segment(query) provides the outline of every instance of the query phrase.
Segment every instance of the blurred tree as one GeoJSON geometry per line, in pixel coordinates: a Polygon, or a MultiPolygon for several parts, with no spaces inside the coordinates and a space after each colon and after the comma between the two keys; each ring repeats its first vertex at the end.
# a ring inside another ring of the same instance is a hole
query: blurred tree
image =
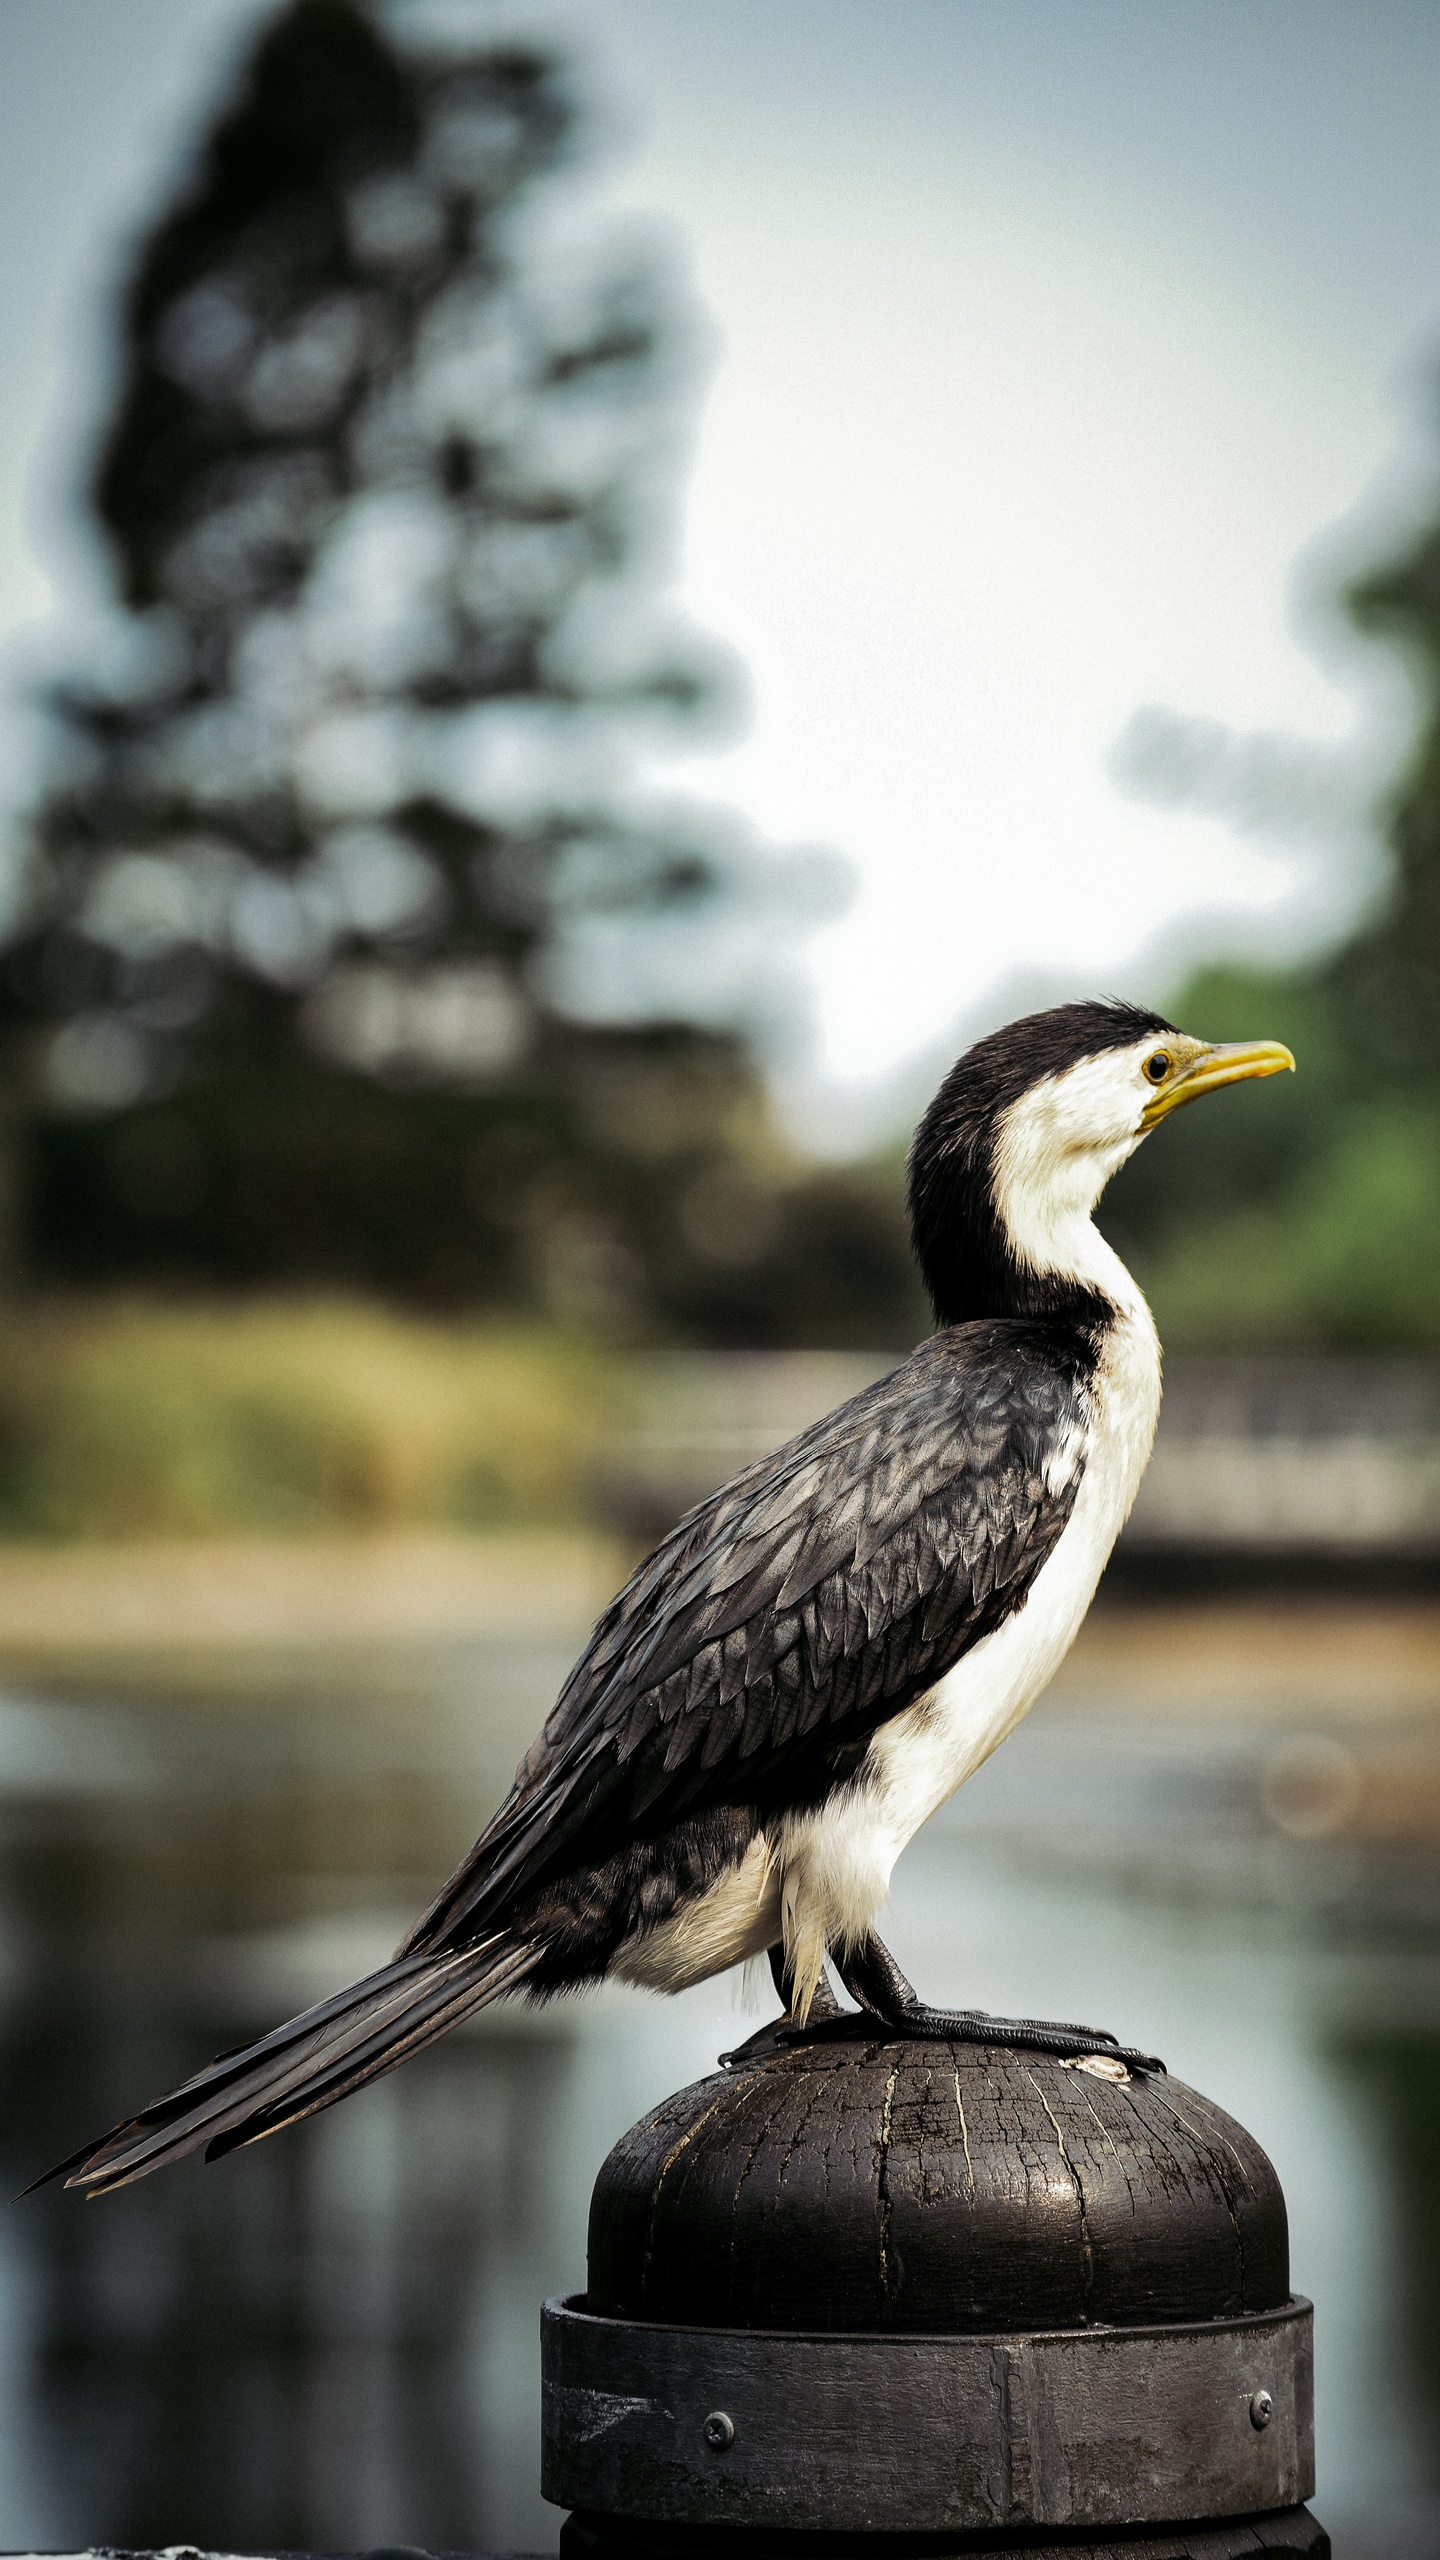
{"type": "Polygon", "coordinates": [[[666,488],[692,373],[674,291],[654,240],[594,231],[571,185],[584,125],[564,60],[528,45],[412,50],[364,0],[292,0],[270,24],[174,205],[143,246],[126,296],[120,386],[93,487],[123,600],[95,667],[52,688],[53,753],[0,988],[0,1017],[39,1077],[22,1151],[30,1271],[83,1280],[328,1281],[744,1340],[910,1340],[920,1318],[896,1211],[841,1176],[813,1182],[772,1129],[751,1039],[780,1003],[795,931],[834,898],[835,865],[756,849],[716,814],[647,799],[635,763],[659,725],[691,722],[726,692],[724,662],[664,614],[666,488]]]}
{"type": "Polygon", "coordinates": [[[1189,980],[1169,1008],[1183,1025],[1213,1037],[1281,1036],[1297,1053],[1298,1078],[1227,1095],[1225,1109],[1183,1115],[1160,1146],[1144,1148],[1116,1185],[1106,1225],[1145,1279],[1171,1342],[1379,1347],[1440,1346],[1440,524],[1429,525],[1395,559],[1354,583],[1345,601],[1358,627],[1404,649],[1416,682],[1419,713],[1414,747],[1385,812],[1392,871],[1381,903],[1339,950],[1295,971],[1210,967],[1189,980]]]}

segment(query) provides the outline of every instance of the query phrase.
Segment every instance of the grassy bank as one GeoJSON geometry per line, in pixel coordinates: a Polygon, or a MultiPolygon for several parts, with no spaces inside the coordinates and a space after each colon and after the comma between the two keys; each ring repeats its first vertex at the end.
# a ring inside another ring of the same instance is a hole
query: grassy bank
{"type": "Polygon", "coordinates": [[[178,1305],[107,1301],[9,1308],[0,1313],[0,1535],[63,1538],[387,1529],[421,1524],[485,1528],[582,1521],[607,1424],[621,1394],[619,1372],[593,1351],[555,1334],[509,1326],[432,1323],[345,1300],[270,1300],[251,1303],[178,1305]]]}

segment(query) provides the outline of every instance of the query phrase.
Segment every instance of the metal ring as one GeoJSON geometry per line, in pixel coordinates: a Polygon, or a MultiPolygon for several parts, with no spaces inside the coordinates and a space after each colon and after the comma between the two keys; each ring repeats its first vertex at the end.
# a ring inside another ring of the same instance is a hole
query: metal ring
{"type": "Polygon", "coordinates": [[[1023,2525],[1142,2525],[1295,2507],[1313,2492],[1311,2305],[1298,2297],[1277,2311],[1197,2324],[998,2335],[835,2334],[691,2329],[595,2317],[580,2300],[552,2300],[543,2311],[543,2494],[556,2504],[659,2522],[816,2531],[981,2530],[1023,2525]],[[721,2412],[734,2431],[718,2461],[706,2428],[721,2412]],[[1262,2427],[1252,2413],[1263,2397],[1271,2409],[1262,2427]]]}

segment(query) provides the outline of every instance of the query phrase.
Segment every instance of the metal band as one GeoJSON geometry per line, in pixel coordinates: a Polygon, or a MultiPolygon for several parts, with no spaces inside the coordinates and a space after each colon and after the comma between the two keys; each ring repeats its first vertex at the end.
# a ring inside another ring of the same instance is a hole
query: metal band
{"type": "Polygon", "coordinates": [[[1022,2525],[1092,2527],[1249,2515],[1296,2506],[1313,2492],[1312,2305],[1297,2297],[1279,2311],[1193,2325],[1001,2335],[832,2334],[688,2329],[592,2317],[577,2299],[547,2302],[542,2319],[543,2423],[542,2493],[557,2505],[676,2523],[818,2531],[971,2531],[1022,2525]]]}

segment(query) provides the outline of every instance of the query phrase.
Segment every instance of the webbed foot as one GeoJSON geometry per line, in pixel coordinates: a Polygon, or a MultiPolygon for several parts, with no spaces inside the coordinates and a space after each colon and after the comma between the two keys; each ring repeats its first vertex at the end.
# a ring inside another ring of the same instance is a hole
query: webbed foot
{"type": "Polygon", "coordinates": [[[1111,2062],[1129,2070],[1165,2073],[1165,2064],[1157,2057],[1120,2044],[1112,2033],[1073,2023],[998,2017],[978,2010],[946,2010],[923,2004],[884,1943],[872,1934],[856,1950],[834,1959],[843,1984],[866,2012],[905,2036],[998,2044],[1048,2054],[1076,2064],[1111,2062]]]}
{"type": "Polygon", "coordinates": [[[1166,2066],[1160,2058],[1120,2044],[1112,2033],[1075,2023],[998,2017],[982,2011],[938,2009],[922,2002],[883,1942],[872,1934],[859,1949],[833,1959],[845,1987],[860,2005],[855,2011],[842,2010],[823,1976],[805,2023],[793,2016],[793,1989],[780,1946],[769,1950],[772,1973],[787,2012],[720,2057],[723,2067],[739,2067],[807,2044],[874,2037],[878,2027],[911,2038],[1003,2045],[1053,2056],[1072,2067],[1087,2068],[1097,2076],[1124,2079],[1134,2070],[1165,2074],[1166,2066]]]}

